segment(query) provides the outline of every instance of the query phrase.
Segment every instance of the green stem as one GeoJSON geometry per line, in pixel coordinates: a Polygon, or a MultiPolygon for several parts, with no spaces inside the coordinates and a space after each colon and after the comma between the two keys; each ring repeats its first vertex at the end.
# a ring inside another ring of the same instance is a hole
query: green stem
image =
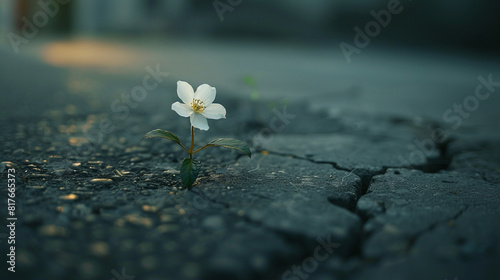
{"type": "Polygon", "coordinates": [[[191,144],[190,149],[188,153],[189,154],[189,158],[192,159],[193,150],[194,142],[194,128],[195,127],[191,126],[191,144]]]}
{"type": "Polygon", "coordinates": [[[183,145],[179,143],[180,146],[188,153],[189,153],[189,150],[183,145]]]}
{"type": "Polygon", "coordinates": [[[212,145],[208,145],[204,146],[192,152],[192,154],[196,153],[202,150],[211,146],[212,145]]]}

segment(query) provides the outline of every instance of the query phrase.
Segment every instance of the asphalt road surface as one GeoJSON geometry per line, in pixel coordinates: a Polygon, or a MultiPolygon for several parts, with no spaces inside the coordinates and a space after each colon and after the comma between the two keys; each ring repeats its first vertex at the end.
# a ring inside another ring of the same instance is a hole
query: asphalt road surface
{"type": "Polygon", "coordinates": [[[499,88],[500,73],[491,60],[375,49],[367,49],[349,65],[336,49],[204,42],[140,42],[79,39],[71,41],[33,42],[16,55],[9,50],[0,50],[1,198],[0,219],[4,225],[0,233],[1,279],[243,279],[500,279],[500,207],[499,88]],[[181,186],[178,169],[185,152],[172,142],[156,139],[139,141],[146,132],[159,128],[171,130],[187,144],[189,140],[189,121],[169,109],[177,99],[175,86],[178,79],[194,84],[208,83],[217,88],[217,101],[227,108],[227,119],[210,121],[208,132],[196,131],[196,147],[221,136],[242,139],[250,144],[253,154],[251,159],[222,148],[207,149],[194,156],[204,164],[198,180],[190,191],[181,186]],[[146,93],[135,92],[149,75],[146,93]],[[15,273],[7,270],[14,251],[15,273]],[[243,82],[248,75],[255,85],[243,82]]]}

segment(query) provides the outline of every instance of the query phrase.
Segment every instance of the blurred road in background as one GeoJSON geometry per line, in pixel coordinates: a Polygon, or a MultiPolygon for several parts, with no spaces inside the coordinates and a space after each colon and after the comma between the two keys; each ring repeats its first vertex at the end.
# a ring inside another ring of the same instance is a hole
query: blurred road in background
{"type": "MultiPolygon", "coordinates": [[[[255,81],[261,101],[283,100],[304,102],[317,109],[324,109],[335,115],[346,113],[379,114],[409,118],[416,117],[426,118],[449,125],[457,123],[452,118],[460,114],[454,109],[454,103],[465,107],[464,102],[473,102],[466,107],[474,109],[467,118],[461,117],[465,126],[480,126],[492,132],[497,127],[500,116],[496,109],[500,104],[499,89],[486,100],[480,100],[476,107],[473,101],[466,101],[467,96],[474,96],[481,77],[487,80],[490,75],[495,83],[500,77],[497,58],[488,59],[480,56],[449,54],[441,52],[418,51],[391,47],[366,49],[351,64],[347,63],[339,48],[329,45],[295,46],[282,43],[266,44],[257,42],[162,40],[152,38],[122,39],[77,38],[68,40],[37,41],[26,46],[20,55],[30,57],[52,66],[70,70],[76,70],[129,80],[139,80],[146,66],[160,64],[162,71],[170,73],[168,80],[172,85],[178,80],[187,80],[194,84],[210,83],[231,96],[250,99],[250,88],[244,81],[244,77],[250,77],[255,81]],[[454,112],[445,120],[444,114],[450,109],[454,112]]],[[[175,88],[165,89],[165,94],[175,95],[175,88]]],[[[9,50],[3,55],[14,55],[9,50]]]]}
{"type": "MultiPolygon", "coordinates": [[[[6,52],[35,58],[49,65],[66,69],[80,69],[133,79],[148,65],[161,64],[162,69],[170,73],[169,80],[190,80],[193,84],[210,83],[233,95],[246,96],[248,91],[243,82],[243,77],[250,77],[256,84],[261,99],[307,100],[312,106],[327,110],[334,114],[353,112],[423,117],[453,125],[459,112],[453,108],[454,104],[464,106],[467,96],[475,94],[479,76],[499,79],[499,46],[500,21],[496,13],[500,4],[485,0],[474,3],[452,3],[426,0],[417,2],[392,0],[348,1],[316,1],[310,4],[299,1],[211,1],[150,0],[104,1],[91,0],[55,1],[7,0],[0,4],[0,44],[6,52]],[[454,112],[444,117],[450,107],[454,112]]],[[[467,105],[475,111],[459,115],[464,125],[480,125],[490,130],[498,118],[494,113],[499,101],[494,95],[486,101],[467,105]]]]}

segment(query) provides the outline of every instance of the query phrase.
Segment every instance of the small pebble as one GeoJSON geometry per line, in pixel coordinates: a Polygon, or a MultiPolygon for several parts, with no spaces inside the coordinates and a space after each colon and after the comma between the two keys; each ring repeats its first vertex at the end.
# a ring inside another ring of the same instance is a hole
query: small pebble
{"type": "Polygon", "coordinates": [[[114,183],[112,179],[100,178],[96,178],[89,181],[92,183],[99,184],[103,184],[105,185],[114,183]]]}

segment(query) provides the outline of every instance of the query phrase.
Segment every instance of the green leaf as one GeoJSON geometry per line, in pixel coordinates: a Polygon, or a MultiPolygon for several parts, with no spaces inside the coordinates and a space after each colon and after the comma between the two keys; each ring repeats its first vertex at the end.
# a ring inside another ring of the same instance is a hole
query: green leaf
{"type": "Polygon", "coordinates": [[[255,88],[257,85],[257,84],[254,78],[250,76],[244,76],[243,78],[243,82],[250,86],[255,88]]]}
{"type": "Polygon", "coordinates": [[[260,91],[254,90],[253,90],[250,97],[252,101],[256,101],[258,100],[260,95],[259,92],[260,91]]]}
{"type": "Polygon", "coordinates": [[[228,138],[218,138],[220,139],[215,139],[209,142],[206,146],[206,147],[215,146],[220,146],[224,147],[238,150],[244,153],[248,156],[251,157],[251,152],[249,146],[244,142],[236,139],[228,138]]]}
{"type": "Polygon", "coordinates": [[[183,160],[183,161],[180,168],[180,172],[183,185],[187,188],[190,188],[193,184],[197,178],[199,171],[201,167],[201,163],[198,161],[191,159],[187,158],[183,160]]]}
{"type": "Polygon", "coordinates": [[[157,130],[153,130],[145,134],[144,136],[141,140],[157,137],[159,137],[171,140],[177,143],[182,147],[184,148],[184,147],[177,136],[174,134],[168,131],[160,129],[155,129],[157,130]]]}

